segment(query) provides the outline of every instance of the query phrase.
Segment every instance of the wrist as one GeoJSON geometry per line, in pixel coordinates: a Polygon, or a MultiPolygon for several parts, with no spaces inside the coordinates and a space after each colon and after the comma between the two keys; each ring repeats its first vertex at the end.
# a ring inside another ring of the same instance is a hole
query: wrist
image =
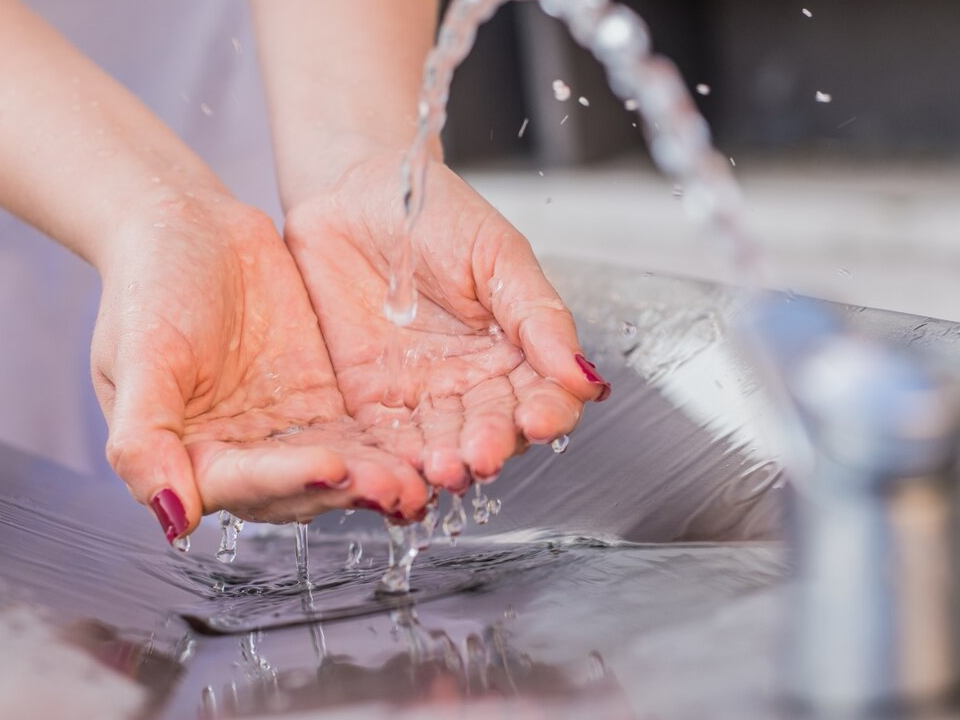
{"type": "Polygon", "coordinates": [[[172,234],[187,236],[199,236],[198,227],[208,227],[216,215],[239,203],[214,176],[191,177],[179,176],[176,169],[169,176],[149,175],[148,185],[130,189],[131,199],[123,204],[127,211],[117,214],[107,230],[99,234],[99,240],[91,245],[92,251],[91,262],[97,269],[105,286],[115,276],[123,275],[125,267],[131,262],[143,262],[150,257],[150,247],[161,243],[172,234]]]}
{"type": "MultiPolygon", "coordinates": [[[[281,154],[277,161],[282,205],[286,212],[319,195],[331,193],[355,169],[375,159],[395,162],[399,187],[400,171],[405,154],[410,151],[415,139],[415,132],[393,136],[382,133],[368,133],[353,130],[349,131],[323,133],[322,138],[307,149],[300,147],[299,153],[281,154]]],[[[430,160],[443,163],[443,149],[439,139],[434,138],[428,145],[427,152],[430,160]]]]}

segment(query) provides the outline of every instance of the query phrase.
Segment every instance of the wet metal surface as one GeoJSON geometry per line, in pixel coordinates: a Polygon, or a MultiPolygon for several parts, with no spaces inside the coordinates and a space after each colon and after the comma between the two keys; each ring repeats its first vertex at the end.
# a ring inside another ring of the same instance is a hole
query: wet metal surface
{"type": "MultiPolygon", "coordinates": [[[[610,402],[589,410],[563,455],[539,446],[510,463],[487,494],[501,498],[504,510],[485,527],[470,526],[456,548],[439,541],[414,566],[410,599],[383,599],[373,589],[386,560],[386,543],[374,514],[326,515],[314,524],[311,548],[312,593],[297,590],[292,529],[246,529],[234,565],[222,565],[213,558],[219,543],[215,525],[201,527],[187,556],[166,548],[152,518],[117,485],[91,481],[8,448],[0,448],[0,634],[5,643],[0,668],[32,668],[11,692],[0,692],[0,717],[65,717],[49,702],[61,696],[75,712],[91,687],[112,688],[96,695],[101,717],[211,718],[218,717],[428,718],[493,716],[627,718],[776,718],[780,598],[789,567],[779,537],[786,482],[771,404],[730,338],[738,313],[735,297],[724,288],[582,264],[551,263],[551,276],[577,316],[586,349],[616,389],[610,402]],[[351,541],[363,543],[361,563],[342,571],[351,541]]],[[[850,308],[845,312],[862,329],[948,355],[960,349],[960,331],[955,324],[850,308]]]]}

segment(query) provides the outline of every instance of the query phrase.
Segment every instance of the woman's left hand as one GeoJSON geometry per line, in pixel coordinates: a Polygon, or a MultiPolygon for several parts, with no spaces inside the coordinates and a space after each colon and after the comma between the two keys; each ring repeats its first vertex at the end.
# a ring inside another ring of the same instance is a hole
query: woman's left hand
{"type": "Polygon", "coordinates": [[[304,279],[322,330],[348,412],[363,424],[383,425],[382,446],[421,469],[429,483],[462,493],[472,480],[496,477],[506,460],[530,443],[546,443],[577,426],[585,401],[606,399],[611,387],[582,354],[572,316],[543,274],[526,239],[456,174],[438,162],[428,168],[425,206],[412,235],[413,268],[420,299],[416,319],[398,331],[383,315],[392,258],[403,238],[404,222],[399,155],[375,153],[346,171],[335,184],[293,207],[287,215],[286,240],[304,279]],[[391,389],[385,352],[395,331],[403,351],[402,370],[391,389]]]}

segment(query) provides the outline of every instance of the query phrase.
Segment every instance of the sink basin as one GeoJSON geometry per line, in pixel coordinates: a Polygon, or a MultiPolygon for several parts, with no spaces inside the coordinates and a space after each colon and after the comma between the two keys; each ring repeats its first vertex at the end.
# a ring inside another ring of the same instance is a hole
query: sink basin
{"type": "MultiPolygon", "coordinates": [[[[778,626],[789,563],[781,535],[788,484],[772,404],[730,337],[739,315],[738,296],[726,287],[570,261],[548,262],[549,274],[575,313],[586,351],[615,387],[610,401],[590,408],[563,455],[538,446],[511,462],[487,494],[501,498],[503,511],[486,526],[471,525],[455,547],[440,539],[415,564],[409,597],[377,597],[372,590],[387,556],[374,514],[329,514],[315,521],[310,549],[314,591],[305,593],[296,588],[292,533],[282,528],[250,528],[242,535],[235,565],[215,563],[216,528],[202,525],[187,556],[167,549],[147,511],[133,503],[119,483],[92,482],[42,459],[0,446],[0,717],[207,718],[225,717],[396,718],[492,717],[607,718],[777,718],[778,626]],[[362,562],[343,571],[350,541],[363,543],[362,562]]],[[[898,342],[949,355],[960,350],[960,325],[853,307],[841,309],[854,326],[898,342]]]]}

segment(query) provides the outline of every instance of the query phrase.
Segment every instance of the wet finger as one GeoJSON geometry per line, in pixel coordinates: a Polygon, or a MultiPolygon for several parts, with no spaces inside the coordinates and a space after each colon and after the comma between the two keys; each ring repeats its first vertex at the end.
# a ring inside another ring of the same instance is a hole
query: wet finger
{"type": "Polygon", "coordinates": [[[559,436],[573,431],[581,418],[583,409],[583,402],[558,384],[540,377],[530,366],[526,364],[510,375],[518,401],[515,417],[517,424],[526,439],[533,443],[548,443],[559,436]]]}
{"type": "Polygon", "coordinates": [[[345,484],[347,480],[347,465],[337,452],[323,446],[299,445],[277,442],[242,445],[213,441],[191,443],[188,448],[195,469],[198,487],[207,512],[223,509],[261,506],[267,501],[294,496],[310,489],[327,489],[345,484]]]}
{"type": "Polygon", "coordinates": [[[452,492],[463,492],[469,484],[469,478],[460,451],[460,439],[464,418],[464,412],[462,400],[458,394],[438,397],[428,397],[421,404],[418,419],[424,439],[423,458],[423,471],[427,481],[431,484],[445,488],[452,492]]]}
{"type": "Polygon", "coordinates": [[[175,376],[168,368],[151,366],[134,360],[117,363],[113,377],[108,380],[114,385],[107,416],[110,430],[106,451],[109,462],[137,500],[152,509],[168,542],[187,536],[200,521],[203,507],[196,485],[192,465],[181,437],[184,415],[184,401],[175,376]]]}
{"type": "Polygon", "coordinates": [[[476,478],[481,479],[494,476],[500,472],[505,461],[513,455],[517,446],[517,428],[514,421],[517,400],[510,382],[506,377],[497,377],[485,381],[470,390],[463,396],[464,418],[460,439],[462,458],[476,478]]]}
{"type": "Polygon", "coordinates": [[[553,379],[582,401],[603,401],[610,395],[611,385],[585,356],[579,341],[573,317],[543,273],[527,240],[504,220],[487,254],[477,264],[476,284],[480,301],[491,309],[509,339],[521,347],[533,368],[543,377],[553,379]]]}

